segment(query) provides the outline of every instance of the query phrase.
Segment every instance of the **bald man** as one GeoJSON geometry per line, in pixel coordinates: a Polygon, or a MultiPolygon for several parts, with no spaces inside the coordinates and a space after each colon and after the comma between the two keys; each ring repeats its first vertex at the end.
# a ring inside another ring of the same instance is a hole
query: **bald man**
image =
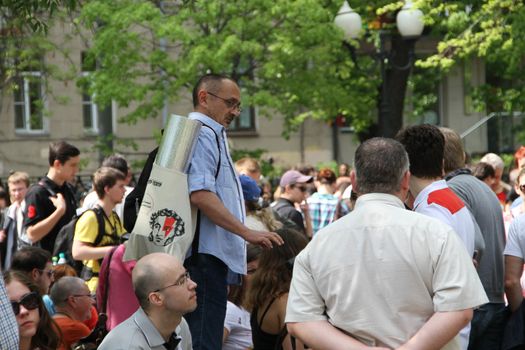
{"type": "Polygon", "coordinates": [[[134,291],[139,301],[140,307],[133,315],[110,332],[99,347],[99,350],[137,350],[141,349],[164,350],[187,350],[192,348],[191,337],[188,326],[182,316],[194,310],[197,306],[196,290],[197,284],[191,280],[189,274],[178,259],[165,253],[154,253],[145,256],[138,261],[132,273],[132,279],[134,291]]]}

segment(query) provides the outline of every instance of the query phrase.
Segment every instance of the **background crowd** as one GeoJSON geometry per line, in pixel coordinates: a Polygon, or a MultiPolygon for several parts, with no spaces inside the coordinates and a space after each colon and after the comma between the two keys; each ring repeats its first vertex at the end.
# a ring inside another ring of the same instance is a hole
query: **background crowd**
{"type": "MultiPolygon", "coordinates": [[[[197,206],[202,214],[190,256],[183,261],[166,254],[150,254],[137,261],[125,259],[128,220],[123,205],[133,189],[130,167],[121,155],[108,156],[93,175],[90,192],[80,195],[71,184],[78,173],[81,155],[75,146],[63,141],[50,144],[48,173],[31,185],[28,174],[17,170],[8,177],[6,187],[0,193],[1,220],[0,241],[0,263],[5,276],[0,286],[0,307],[7,311],[0,321],[0,338],[10,350],[15,343],[22,349],[70,349],[81,344],[99,344],[102,335],[109,331],[99,349],[116,349],[144,343],[144,348],[189,349],[217,349],[216,337],[225,349],[299,349],[321,343],[300,323],[317,314],[299,311],[297,306],[311,308],[310,301],[297,299],[305,287],[311,297],[332,280],[317,281],[313,290],[311,285],[316,269],[306,264],[309,254],[324,252],[316,261],[320,264],[337,264],[346,258],[367,258],[356,250],[351,257],[338,256],[341,232],[367,232],[398,215],[420,227],[425,220],[405,214],[414,211],[445,223],[434,228],[440,238],[450,236],[449,227],[457,238],[437,266],[454,270],[453,260],[460,263],[454,276],[435,278],[434,283],[448,290],[451,279],[468,292],[471,300],[449,298],[448,291],[434,307],[450,307],[459,312],[459,322],[449,322],[451,334],[442,336],[443,345],[459,332],[462,349],[500,349],[510,312],[519,309],[523,300],[521,280],[525,247],[525,201],[525,146],[517,149],[512,169],[506,169],[500,156],[490,153],[471,165],[466,165],[461,141],[454,131],[425,124],[401,130],[395,139],[376,139],[359,147],[361,170],[342,163],[336,169],[302,166],[284,172],[273,189],[264,177],[257,160],[246,157],[232,163],[223,129],[240,113],[239,89],[231,79],[209,74],[201,78],[194,91],[195,112],[188,117],[209,126],[202,128],[188,176],[191,203],[197,206]],[[362,209],[379,198],[401,208],[402,214],[383,206],[373,207],[379,216],[369,229],[362,209]],[[385,158],[390,151],[400,162],[385,158]],[[335,229],[334,240],[323,244],[335,229]],[[225,100],[217,93],[235,96],[225,100]],[[292,337],[285,323],[292,323],[292,337]],[[301,266],[294,264],[299,254],[301,266]],[[289,295],[296,297],[290,305],[289,295]]],[[[355,321],[355,316],[343,315],[341,329],[355,321]]],[[[343,307],[352,306],[352,298],[342,298],[343,307]]],[[[428,308],[428,296],[419,295],[424,308],[428,308]]],[[[407,235],[407,244],[412,244],[413,237],[407,235]]],[[[378,339],[379,344],[388,344],[388,340],[378,339]]],[[[392,280],[400,271],[392,270],[392,280]]],[[[324,305],[315,305],[317,310],[324,310],[324,305]]],[[[409,333],[419,328],[411,324],[409,333]]]]}

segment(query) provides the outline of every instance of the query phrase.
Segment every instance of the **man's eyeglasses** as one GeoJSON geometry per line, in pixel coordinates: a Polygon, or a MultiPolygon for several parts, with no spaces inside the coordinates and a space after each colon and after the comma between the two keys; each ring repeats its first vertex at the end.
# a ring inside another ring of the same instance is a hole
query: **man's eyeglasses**
{"type": "Polygon", "coordinates": [[[170,287],[184,285],[187,281],[187,280],[191,278],[189,273],[187,270],[184,275],[177,280],[176,282],[172,284],[158,289],[153,291],[154,292],[159,292],[170,287]]]}
{"type": "Polygon", "coordinates": [[[33,310],[39,307],[40,297],[36,292],[31,292],[22,296],[20,300],[18,302],[16,301],[11,301],[11,305],[15,316],[19,315],[20,311],[20,305],[22,305],[25,309],[29,310],[33,310]]]}
{"type": "Polygon", "coordinates": [[[208,91],[207,93],[223,101],[227,107],[231,109],[235,109],[239,111],[240,112],[242,111],[241,104],[241,102],[236,100],[237,99],[225,99],[219,96],[208,91]]]}
{"type": "Polygon", "coordinates": [[[46,273],[49,278],[53,278],[54,274],[54,270],[48,270],[42,269],[38,269],[38,271],[42,274],[46,273]]]}

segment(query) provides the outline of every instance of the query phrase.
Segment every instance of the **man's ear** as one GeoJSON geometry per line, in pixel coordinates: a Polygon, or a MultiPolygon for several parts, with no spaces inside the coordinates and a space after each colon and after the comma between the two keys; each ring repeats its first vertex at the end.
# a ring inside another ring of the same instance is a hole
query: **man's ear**
{"type": "Polygon", "coordinates": [[[53,162],[53,163],[52,167],[56,169],[60,168],[62,165],[62,164],[59,160],[55,159],[53,162]]]}
{"type": "Polygon", "coordinates": [[[359,193],[357,183],[356,173],[355,170],[351,170],[350,175],[350,179],[352,186],[352,192],[359,193]]]}
{"type": "Polygon", "coordinates": [[[406,191],[408,192],[410,187],[410,180],[411,174],[409,170],[407,170],[404,174],[401,181],[401,190],[406,191]]]}
{"type": "Polygon", "coordinates": [[[31,272],[31,278],[33,281],[37,281],[40,274],[40,272],[38,268],[34,268],[31,272]]]}
{"type": "Polygon", "coordinates": [[[163,302],[163,298],[161,297],[159,293],[157,293],[151,292],[148,297],[150,302],[152,305],[161,306],[163,302]]]}
{"type": "Polygon", "coordinates": [[[200,89],[197,94],[198,100],[198,102],[200,106],[207,107],[207,93],[204,89],[200,89]]]}

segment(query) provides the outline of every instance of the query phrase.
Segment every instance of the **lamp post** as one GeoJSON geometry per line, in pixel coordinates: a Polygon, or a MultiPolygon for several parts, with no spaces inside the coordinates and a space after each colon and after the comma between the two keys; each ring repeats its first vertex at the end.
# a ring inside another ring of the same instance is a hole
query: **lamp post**
{"type": "MultiPolygon", "coordinates": [[[[412,1],[407,1],[396,17],[396,24],[403,41],[398,43],[389,31],[380,28],[379,37],[379,44],[374,55],[380,66],[381,78],[381,91],[379,107],[378,124],[379,136],[394,137],[402,125],[402,108],[409,72],[415,59],[414,47],[424,28],[423,13],[418,9],[413,8],[412,1]],[[405,63],[399,64],[393,62],[403,57],[406,50],[405,63]],[[389,37],[391,45],[390,50],[386,50],[386,44],[389,37]],[[395,81],[400,83],[394,89],[390,83],[395,81]],[[393,113],[391,103],[393,98],[395,113],[393,113]]],[[[358,38],[362,29],[360,15],[353,10],[345,0],[334,20],[335,25],[343,30],[346,40],[354,40],[358,38]]],[[[351,51],[352,59],[356,61],[355,50],[351,44],[347,44],[351,51]]]]}

